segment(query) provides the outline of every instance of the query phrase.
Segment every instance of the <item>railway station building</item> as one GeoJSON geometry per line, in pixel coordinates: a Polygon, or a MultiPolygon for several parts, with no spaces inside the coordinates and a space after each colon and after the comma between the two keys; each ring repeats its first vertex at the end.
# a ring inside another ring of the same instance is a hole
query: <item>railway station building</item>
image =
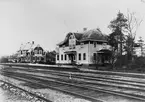
{"type": "Polygon", "coordinates": [[[86,64],[88,65],[96,63],[101,63],[105,61],[107,62],[109,58],[110,50],[110,46],[108,44],[107,39],[107,35],[103,34],[99,28],[95,29],[87,30],[85,27],[84,30],[81,32],[80,33],[76,32],[69,32],[66,36],[64,40],[58,44],[57,43],[56,52],[56,64],[86,64]]]}

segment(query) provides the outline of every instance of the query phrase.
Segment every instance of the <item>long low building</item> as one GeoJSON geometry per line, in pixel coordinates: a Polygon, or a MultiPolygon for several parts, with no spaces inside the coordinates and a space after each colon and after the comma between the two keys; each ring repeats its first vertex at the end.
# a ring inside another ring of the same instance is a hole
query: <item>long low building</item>
{"type": "Polygon", "coordinates": [[[107,42],[107,36],[101,32],[99,28],[95,29],[89,30],[84,29],[84,31],[80,33],[76,32],[75,33],[73,32],[68,33],[63,41],[58,44],[57,43],[56,54],[56,64],[86,64],[88,65],[98,63],[105,63],[103,62],[108,61],[110,52],[110,47],[107,42]]]}

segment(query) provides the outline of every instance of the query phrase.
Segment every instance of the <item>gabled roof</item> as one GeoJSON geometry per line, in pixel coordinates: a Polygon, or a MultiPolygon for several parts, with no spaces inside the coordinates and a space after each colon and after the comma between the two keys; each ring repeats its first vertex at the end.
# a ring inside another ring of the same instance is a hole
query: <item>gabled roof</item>
{"type": "Polygon", "coordinates": [[[33,49],[36,50],[43,50],[43,49],[39,44],[33,49]]]}
{"type": "Polygon", "coordinates": [[[56,45],[62,45],[68,42],[69,38],[70,35],[73,34],[74,34],[74,35],[76,39],[77,40],[81,42],[82,41],[100,41],[107,42],[107,35],[103,34],[98,27],[97,29],[93,29],[79,33],[77,33],[69,32],[66,36],[64,40],[58,44],[56,45]]]}
{"type": "Polygon", "coordinates": [[[36,45],[29,42],[25,44],[21,44],[20,49],[21,50],[23,50],[30,51],[36,47],[36,45]]]}
{"type": "Polygon", "coordinates": [[[83,33],[74,33],[75,37],[77,40],[81,40],[83,35],[83,33]]]}

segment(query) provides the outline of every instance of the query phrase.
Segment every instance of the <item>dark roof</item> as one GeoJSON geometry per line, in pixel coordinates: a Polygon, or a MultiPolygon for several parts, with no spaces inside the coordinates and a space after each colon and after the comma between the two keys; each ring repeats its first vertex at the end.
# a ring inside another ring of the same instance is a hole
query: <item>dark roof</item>
{"type": "Polygon", "coordinates": [[[99,54],[112,54],[112,52],[110,50],[106,49],[102,49],[96,52],[99,54]]]}
{"type": "Polygon", "coordinates": [[[35,50],[43,50],[43,48],[38,45],[36,45],[38,46],[33,49],[35,50]]]}
{"type": "Polygon", "coordinates": [[[34,48],[35,46],[36,48],[36,45],[29,42],[25,43],[27,44],[21,44],[20,49],[19,51],[23,50],[27,50],[28,51],[34,48]]]}
{"type": "Polygon", "coordinates": [[[107,42],[107,35],[103,34],[100,30],[101,29],[96,28],[98,29],[94,29],[86,31],[79,33],[73,33],[71,32],[67,34],[65,39],[63,39],[65,40],[61,42],[57,45],[61,45],[67,43],[70,35],[73,34],[74,34],[75,38],[79,41],[89,41],[87,40],[96,41],[100,41],[107,42]]]}
{"type": "Polygon", "coordinates": [[[138,43],[136,43],[135,42],[134,47],[140,47],[142,46],[138,43]]]}
{"type": "Polygon", "coordinates": [[[76,51],[67,51],[63,53],[70,54],[76,54],[76,51]]]}
{"type": "Polygon", "coordinates": [[[106,41],[106,35],[103,34],[100,30],[101,29],[96,28],[98,29],[87,30],[89,31],[84,32],[84,33],[81,40],[99,40],[100,42],[100,40],[104,41],[102,40],[106,41]]]}
{"type": "Polygon", "coordinates": [[[77,40],[81,40],[83,35],[82,33],[74,33],[75,37],[77,40]]]}

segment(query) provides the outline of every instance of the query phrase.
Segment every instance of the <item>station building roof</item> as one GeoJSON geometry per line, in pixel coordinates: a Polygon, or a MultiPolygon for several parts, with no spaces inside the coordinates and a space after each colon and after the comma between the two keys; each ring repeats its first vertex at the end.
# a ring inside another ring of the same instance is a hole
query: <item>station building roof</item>
{"type": "Polygon", "coordinates": [[[98,27],[97,29],[93,29],[84,31],[79,33],[77,32],[78,33],[74,32],[69,32],[66,36],[64,40],[58,44],[56,45],[62,45],[66,43],[68,43],[69,37],[71,34],[75,34],[74,35],[77,41],[81,42],[86,41],[98,41],[107,42],[107,35],[103,34],[98,27]]]}

